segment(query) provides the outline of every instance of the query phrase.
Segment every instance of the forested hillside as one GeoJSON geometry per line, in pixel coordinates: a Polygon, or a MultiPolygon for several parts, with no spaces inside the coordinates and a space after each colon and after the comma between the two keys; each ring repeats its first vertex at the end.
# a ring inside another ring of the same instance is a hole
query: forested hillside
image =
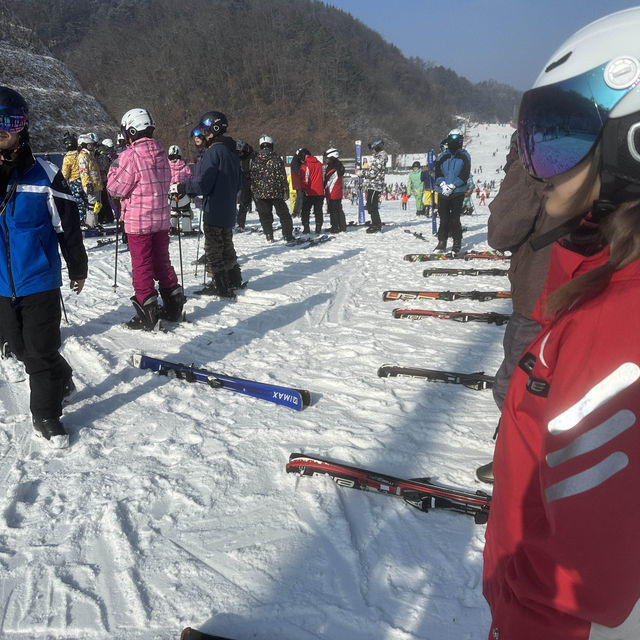
{"type": "Polygon", "coordinates": [[[115,120],[134,105],[150,108],[158,122],[158,135],[164,143],[187,144],[190,129],[204,110],[217,109],[229,115],[231,135],[254,141],[265,130],[272,134],[283,152],[304,144],[319,154],[329,143],[351,149],[353,138],[383,136],[390,151],[416,152],[437,144],[460,113],[482,121],[508,121],[520,95],[514,89],[493,82],[473,84],[450,70],[403,56],[398,48],[345,12],[313,0],[87,0],[80,3],[76,0],[25,0],[11,6],[22,19],[77,76],[85,90],[95,96],[115,120]]]}

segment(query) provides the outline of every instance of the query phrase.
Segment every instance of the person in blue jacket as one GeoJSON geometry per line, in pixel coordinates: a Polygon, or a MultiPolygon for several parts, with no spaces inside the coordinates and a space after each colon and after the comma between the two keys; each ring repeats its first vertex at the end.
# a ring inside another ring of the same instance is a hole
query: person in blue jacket
{"type": "Polygon", "coordinates": [[[72,378],[72,369],[58,351],[61,345],[60,324],[61,320],[60,289],[62,282],[60,249],[67,265],[71,289],[77,293],[82,290],[87,274],[87,256],[83,243],[78,205],[60,171],[51,163],[33,156],[29,143],[29,110],[25,99],[13,89],[2,85],[0,94],[0,332],[10,351],[23,363],[30,382],[30,407],[35,434],[53,446],[63,448],[69,445],[69,437],[61,421],[63,398],[75,390],[72,378]]]}
{"type": "Polygon", "coordinates": [[[211,111],[203,115],[197,127],[192,131],[192,135],[204,140],[205,151],[194,171],[194,177],[185,183],[171,186],[170,193],[197,195],[203,196],[203,212],[205,243],[205,262],[207,271],[213,279],[197,294],[234,298],[234,290],[242,285],[242,277],[233,241],[233,230],[236,220],[237,211],[236,204],[242,181],[241,166],[234,139],[225,135],[229,122],[223,112],[211,111]]]}
{"type": "Polygon", "coordinates": [[[438,230],[438,243],[435,251],[446,251],[448,236],[453,238],[452,253],[460,253],[462,240],[462,228],[460,219],[471,166],[471,158],[467,151],[463,149],[463,133],[458,129],[452,129],[446,139],[447,149],[438,156],[435,165],[435,182],[439,194],[438,205],[438,211],[440,218],[440,226],[438,230]]]}

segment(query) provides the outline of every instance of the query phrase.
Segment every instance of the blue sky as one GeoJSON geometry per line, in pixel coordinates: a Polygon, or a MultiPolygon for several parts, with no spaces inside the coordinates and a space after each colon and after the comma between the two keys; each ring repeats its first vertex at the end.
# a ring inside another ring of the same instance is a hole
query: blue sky
{"type": "Polygon", "coordinates": [[[494,79],[522,90],[530,87],[544,64],[558,46],[573,32],[592,21],[609,13],[640,4],[640,0],[372,0],[324,0],[329,4],[346,11],[380,34],[388,41],[394,44],[408,57],[415,56],[450,68],[474,82],[490,79],[494,79]]]}

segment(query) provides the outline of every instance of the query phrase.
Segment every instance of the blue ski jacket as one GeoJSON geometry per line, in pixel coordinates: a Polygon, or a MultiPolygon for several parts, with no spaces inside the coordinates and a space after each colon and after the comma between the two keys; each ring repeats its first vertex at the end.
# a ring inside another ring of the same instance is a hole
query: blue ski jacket
{"type": "Polygon", "coordinates": [[[240,160],[236,150],[236,143],[231,137],[221,136],[216,137],[204,153],[194,171],[194,177],[185,183],[186,192],[191,195],[200,195],[204,197],[203,204],[204,224],[226,228],[231,228],[235,225],[237,210],[237,196],[241,188],[242,178],[240,160]]]}
{"type": "Polygon", "coordinates": [[[441,186],[444,184],[454,184],[456,188],[450,197],[465,193],[467,189],[467,181],[470,175],[471,159],[469,154],[465,149],[460,149],[453,153],[446,151],[439,155],[435,164],[435,181],[438,192],[441,194],[441,186]]]}
{"type": "Polygon", "coordinates": [[[8,179],[0,211],[0,296],[15,298],[58,288],[62,285],[60,248],[67,264],[70,280],[81,280],[87,277],[87,255],[84,247],[77,204],[57,166],[40,158],[34,159],[29,149],[23,153],[22,164],[2,180],[8,179]]]}

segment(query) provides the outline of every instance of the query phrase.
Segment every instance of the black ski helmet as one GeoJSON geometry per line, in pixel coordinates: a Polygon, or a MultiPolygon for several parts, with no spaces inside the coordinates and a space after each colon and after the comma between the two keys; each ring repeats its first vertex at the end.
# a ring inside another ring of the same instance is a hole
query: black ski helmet
{"type": "Polygon", "coordinates": [[[297,159],[302,163],[304,163],[307,156],[312,154],[310,152],[306,147],[305,149],[304,147],[299,149],[296,153],[297,159]]]}
{"type": "Polygon", "coordinates": [[[381,151],[384,147],[384,141],[380,138],[378,138],[368,143],[368,147],[370,150],[381,151]]]}
{"type": "Polygon", "coordinates": [[[63,136],[63,142],[67,151],[73,151],[77,149],[77,137],[72,134],[67,130],[63,136]]]}
{"type": "Polygon", "coordinates": [[[464,139],[462,131],[459,129],[452,129],[449,133],[446,139],[448,150],[454,153],[463,147],[463,141],[464,139]]]}
{"type": "Polygon", "coordinates": [[[19,132],[19,140],[20,144],[27,143],[29,138],[28,131],[28,106],[24,98],[17,91],[5,86],[0,86],[0,129],[9,132],[19,132]]]}
{"type": "Polygon", "coordinates": [[[412,169],[421,168],[421,163],[418,161],[414,161],[412,165],[412,169]]]}
{"type": "Polygon", "coordinates": [[[195,136],[203,134],[212,133],[214,137],[222,134],[226,132],[228,125],[227,117],[223,113],[216,111],[209,111],[202,115],[196,128],[191,134],[195,136]],[[197,130],[200,133],[196,133],[197,130]]]}

